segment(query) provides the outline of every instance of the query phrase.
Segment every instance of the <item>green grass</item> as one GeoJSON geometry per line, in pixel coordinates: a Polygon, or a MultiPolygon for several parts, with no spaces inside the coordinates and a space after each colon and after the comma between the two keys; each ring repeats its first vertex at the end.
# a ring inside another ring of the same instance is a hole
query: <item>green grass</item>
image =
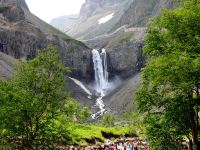
{"type": "Polygon", "coordinates": [[[3,145],[0,145],[0,150],[11,150],[11,147],[3,145]]]}
{"type": "Polygon", "coordinates": [[[74,125],[75,124],[68,126],[67,130],[70,132],[71,139],[72,139],[71,143],[73,144],[84,145],[88,145],[87,140],[91,140],[89,141],[95,140],[98,144],[98,142],[100,143],[104,141],[105,141],[105,137],[102,134],[102,132],[110,134],[108,133],[110,133],[117,136],[118,135],[123,135],[131,133],[129,127],[116,126],[114,127],[105,127],[94,125],[82,125],[78,124],[74,125]]]}
{"type": "Polygon", "coordinates": [[[124,32],[122,33],[121,33],[115,37],[109,42],[108,47],[113,48],[117,47],[124,43],[129,42],[132,37],[133,37],[134,33],[132,32],[124,32]]]}

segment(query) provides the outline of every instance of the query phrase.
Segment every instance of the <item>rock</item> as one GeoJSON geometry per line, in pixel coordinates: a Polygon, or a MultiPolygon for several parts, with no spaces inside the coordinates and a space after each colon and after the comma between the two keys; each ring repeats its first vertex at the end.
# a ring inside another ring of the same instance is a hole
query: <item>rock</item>
{"type": "Polygon", "coordinates": [[[91,70],[90,65],[90,59],[91,53],[89,48],[82,43],[73,39],[54,28],[41,20],[32,14],[29,10],[24,0],[1,0],[0,3],[1,4],[0,11],[0,51],[14,57],[14,58],[19,59],[21,58],[30,59],[34,58],[36,54],[36,50],[41,49],[45,47],[50,44],[55,45],[59,50],[61,59],[67,67],[70,67],[72,71],[71,71],[70,75],[79,79],[85,80],[89,81],[91,77],[90,70],[91,70]]]}
{"type": "Polygon", "coordinates": [[[136,106],[133,102],[136,92],[141,83],[141,73],[136,74],[136,75],[129,78],[122,82],[122,84],[113,91],[106,96],[103,100],[106,106],[106,110],[108,110],[108,112],[118,117],[120,116],[122,117],[124,113],[128,112],[132,112],[136,107],[136,106]]]}
{"type": "Polygon", "coordinates": [[[14,68],[15,66],[18,62],[16,59],[12,58],[12,57],[0,52],[0,80],[3,80],[8,79],[12,76],[14,72],[14,68]]]}
{"type": "Polygon", "coordinates": [[[64,32],[68,32],[69,28],[78,22],[78,20],[79,16],[75,14],[73,15],[67,15],[52,19],[50,23],[51,25],[55,27],[64,32]]]}
{"type": "Polygon", "coordinates": [[[123,45],[117,49],[111,50],[109,52],[110,60],[111,58],[112,68],[114,70],[110,71],[115,75],[119,75],[121,78],[125,79],[131,76],[140,70],[140,69],[143,65],[143,61],[142,52],[143,43],[137,42],[129,44],[125,45],[123,45]]]}
{"type": "Polygon", "coordinates": [[[121,17],[117,24],[114,26],[110,32],[112,32],[124,25],[126,25],[130,28],[131,27],[146,27],[149,22],[149,19],[154,17],[160,14],[160,11],[163,9],[171,9],[176,8],[178,4],[173,0],[134,0],[130,6],[127,10],[121,17]]]}
{"type": "Polygon", "coordinates": [[[114,5],[120,2],[122,0],[86,0],[84,4],[82,6],[80,12],[80,18],[82,21],[86,20],[90,17],[94,16],[96,13],[100,13],[97,11],[101,11],[101,9],[103,9],[107,7],[111,7],[109,6],[114,5]]]}
{"type": "MultiPolygon", "coordinates": [[[[95,96],[91,96],[91,99],[87,97],[90,96],[72,80],[69,78],[65,78],[67,79],[67,83],[68,83],[66,87],[66,91],[70,92],[73,98],[77,101],[83,105],[88,107],[90,111],[94,112],[98,110],[94,109],[95,101],[93,97],[95,96]]],[[[86,85],[85,83],[84,85],[86,85]]]]}
{"type": "Polygon", "coordinates": [[[28,10],[29,10],[29,9],[25,1],[26,0],[0,0],[0,4],[2,5],[3,4],[14,4],[18,5],[22,8],[28,10]]]}

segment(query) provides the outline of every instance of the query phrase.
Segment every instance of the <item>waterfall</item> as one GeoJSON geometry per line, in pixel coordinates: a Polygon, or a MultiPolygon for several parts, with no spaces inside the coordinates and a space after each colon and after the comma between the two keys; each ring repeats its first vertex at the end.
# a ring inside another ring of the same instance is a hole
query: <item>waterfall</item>
{"type": "Polygon", "coordinates": [[[92,53],[93,59],[94,68],[95,76],[95,89],[100,95],[98,99],[96,101],[96,106],[101,110],[95,114],[92,115],[92,118],[96,119],[95,118],[100,115],[103,115],[105,111],[106,111],[104,107],[105,107],[103,100],[102,100],[106,93],[106,91],[109,87],[109,83],[108,79],[109,77],[108,73],[107,60],[107,56],[105,48],[104,50],[103,48],[100,53],[97,49],[93,49],[92,53]]]}
{"type": "Polygon", "coordinates": [[[105,92],[109,85],[108,78],[107,61],[107,57],[106,50],[104,49],[102,49],[101,54],[98,50],[94,49],[92,52],[94,66],[95,78],[95,90],[102,95],[105,95],[105,92]]]}

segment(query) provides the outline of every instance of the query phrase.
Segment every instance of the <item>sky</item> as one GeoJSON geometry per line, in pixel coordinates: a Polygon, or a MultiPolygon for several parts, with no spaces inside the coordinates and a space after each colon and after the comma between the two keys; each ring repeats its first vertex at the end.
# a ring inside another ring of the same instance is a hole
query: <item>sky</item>
{"type": "Polygon", "coordinates": [[[64,15],[77,14],[78,14],[82,4],[86,1],[84,0],[24,0],[26,1],[29,8],[31,12],[40,18],[48,23],[53,19],[64,15]]]}

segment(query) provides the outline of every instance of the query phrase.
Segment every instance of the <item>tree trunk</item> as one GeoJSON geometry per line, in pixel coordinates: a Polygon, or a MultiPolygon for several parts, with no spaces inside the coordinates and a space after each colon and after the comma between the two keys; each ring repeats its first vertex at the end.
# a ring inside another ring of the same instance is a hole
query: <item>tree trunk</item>
{"type": "Polygon", "coordinates": [[[191,139],[189,139],[189,150],[193,150],[193,144],[191,139]]]}
{"type": "Polygon", "coordinates": [[[198,136],[199,126],[199,115],[198,117],[199,110],[199,106],[200,96],[199,89],[200,91],[198,84],[197,86],[197,91],[196,89],[197,99],[196,112],[196,134],[197,138],[196,136],[196,142],[197,150],[200,149],[199,144],[198,136]]]}
{"type": "Polygon", "coordinates": [[[197,145],[198,141],[198,135],[197,137],[198,133],[196,125],[196,122],[194,118],[196,117],[193,117],[195,116],[191,117],[191,125],[192,133],[192,137],[193,145],[197,145]]]}

